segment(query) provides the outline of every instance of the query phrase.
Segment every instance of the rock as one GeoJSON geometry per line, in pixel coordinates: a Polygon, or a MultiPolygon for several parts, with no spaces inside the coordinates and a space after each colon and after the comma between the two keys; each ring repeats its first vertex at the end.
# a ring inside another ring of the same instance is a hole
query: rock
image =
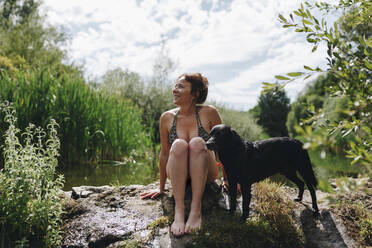
{"type": "MultiPolygon", "coordinates": [[[[159,188],[158,182],[146,186],[136,185],[117,187],[102,186],[102,187],[83,186],[79,187],[73,187],[71,197],[65,204],[65,209],[63,229],[64,234],[63,247],[69,248],[80,247],[185,247],[186,243],[190,240],[190,236],[174,239],[169,233],[169,224],[174,214],[174,201],[169,192],[155,200],[142,200],[139,195],[141,192],[154,190],[159,188]]],[[[212,211],[212,209],[218,206],[218,196],[221,192],[217,184],[207,184],[203,200],[203,212],[212,211]]],[[[186,194],[186,205],[189,206],[191,199],[191,191],[188,187],[186,194]]]]}
{"type": "MultiPolygon", "coordinates": [[[[186,235],[180,238],[173,237],[170,233],[170,227],[174,213],[174,201],[171,190],[166,190],[166,193],[154,200],[144,200],[140,199],[140,193],[158,189],[159,183],[154,183],[146,186],[138,185],[115,187],[106,186],[98,187],[86,186],[74,187],[71,194],[60,194],[64,197],[72,197],[65,200],[64,208],[66,212],[63,216],[63,230],[64,234],[62,247],[68,248],[87,247],[107,247],[111,248],[126,247],[185,247],[192,242],[193,235],[186,235]]],[[[303,231],[307,247],[321,248],[336,247],[358,247],[355,241],[349,237],[340,217],[330,209],[331,199],[330,195],[317,190],[318,202],[321,213],[318,218],[313,218],[311,210],[311,198],[309,193],[306,189],[303,201],[294,203],[294,218],[297,226],[303,231]]],[[[203,198],[203,216],[214,211],[218,208],[228,209],[228,197],[221,190],[217,184],[207,184],[203,198]]],[[[297,190],[293,188],[282,186],[287,198],[294,199],[297,195],[297,190]]],[[[257,212],[256,207],[254,187],[251,205],[251,219],[257,212]]],[[[191,199],[191,191],[188,187],[185,198],[187,216],[191,199]]],[[[237,213],[241,212],[241,196],[238,200],[237,213]]]]}

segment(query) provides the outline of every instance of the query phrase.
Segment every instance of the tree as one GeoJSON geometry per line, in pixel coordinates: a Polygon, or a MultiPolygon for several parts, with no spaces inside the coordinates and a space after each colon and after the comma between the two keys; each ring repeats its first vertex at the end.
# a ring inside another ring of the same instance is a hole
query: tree
{"type": "Polygon", "coordinates": [[[294,103],[291,104],[291,109],[288,115],[287,120],[287,127],[290,135],[294,137],[298,134],[295,127],[299,125],[304,121],[312,115],[307,109],[312,109],[316,112],[323,107],[325,101],[329,98],[328,89],[331,84],[336,80],[331,74],[327,74],[320,76],[306,86],[304,90],[294,103]]]}
{"type": "Polygon", "coordinates": [[[55,27],[47,25],[45,21],[45,17],[41,15],[39,11],[40,1],[28,0],[0,0],[0,69],[10,69],[12,70],[26,67],[39,68],[45,65],[49,68],[56,66],[63,69],[69,69],[62,65],[62,61],[66,56],[66,52],[60,48],[67,39],[63,31],[59,30],[55,27]]]}
{"type": "Polygon", "coordinates": [[[40,1],[28,0],[22,0],[24,1],[16,0],[0,0],[0,6],[1,26],[8,28],[10,28],[23,23],[27,22],[30,17],[37,13],[38,8],[40,5],[40,1]]]}
{"type": "MultiPolygon", "coordinates": [[[[309,109],[311,116],[303,126],[296,129],[308,140],[309,147],[316,147],[335,143],[334,137],[341,134],[344,138],[353,133],[356,139],[348,141],[348,147],[345,151],[352,160],[352,164],[359,162],[366,166],[367,171],[371,172],[372,166],[372,103],[371,99],[372,93],[372,86],[371,82],[372,74],[372,27],[370,23],[372,16],[372,2],[368,0],[340,0],[339,4],[334,6],[324,2],[312,4],[305,2],[306,8],[302,3],[300,8],[290,14],[288,19],[279,14],[279,19],[284,28],[294,28],[296,32],[307,33],[306,40],[313,45],[312,51],[315,51],[320,43],[325,43],[327,47],[327,68],[323,69],[304,66],[305,72],[291,72],[284,76],[277,75],[276,78],[283,81],[283,85],[302,76],[308,77],[315,73],[326,72],[330,73],[337,79],[329,86],[329,94],[333,97],[344,97],[348,101],[344,110],[345,116],[341,121],[335,122],[328,121],[323,108],[316,111],[309,109]],[[332,27],[328,26],[323,17],[320,22],[311,12],[314,8],[324,13],[334,10],[343,10],[343,15],[332,27]],[[315,135],[311,127],[319,125],[319,123],[329,123],[325,127],[326,133],[315,135]]],[[[271,85],[266,83],[265,86],[268,91],[271,85]]]]}
{"type": "Polygon", "coordinates": [[[265,94],[261,94],[258,101],[259,111],[258,122],[271,137],[288,136],[288,132],[286,126],[287,115],[288,115],[290,108],[289,104],[290,100],[287,96],[284,90],[274,90],[265,94]]]}

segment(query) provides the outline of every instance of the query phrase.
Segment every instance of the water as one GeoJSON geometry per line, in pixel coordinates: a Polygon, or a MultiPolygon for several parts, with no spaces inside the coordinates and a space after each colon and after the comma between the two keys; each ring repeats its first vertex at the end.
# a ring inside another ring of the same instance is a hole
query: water
{"type": "Polygon", "coordinates": [[[86,185],[92,186],[115,185],[122,185],[141,184],[145,185],[156,181],[158,176],[158,168],[152,168],[152,166],[148,164],[143,163],[127,164],[111,163],[109,164],[88,165],[86,164],[75,164],[58,170],[58,173],[63,174],[65,179],[63,191],[70,191],[72,187],[86,185]]]}
{"type": "MultiPolygon", "coordinates": [[[[109,185],[123,185],[140,184],[145,185],[158,180],[158,167],[153,168],[150,162],[141,162],[122,164],[124,163],[116,163],[93,165],[89,165],[85,164],[81,165],[72,165],[59,170],[59,173],[64,174],[65,179],[64,190],[69,191],[72,187],[84,185],[96,186],[109,185]]],[[[335,157],[329,156],[326,160],[320,159],[317,153],[311,152],[310,154],[316,176],[319,182],[319,188],[324,191],[329,191],[330,187],[328,179],[346,176],[353,177],[357,176],[359,170],[358,166],[350,166],[350,161],[335,157]]],[[[295,187],[294,183],[289,181],[281,175],[276,175],[270,178],[277,182],[283,183],[289,186],[295,187]]]]}

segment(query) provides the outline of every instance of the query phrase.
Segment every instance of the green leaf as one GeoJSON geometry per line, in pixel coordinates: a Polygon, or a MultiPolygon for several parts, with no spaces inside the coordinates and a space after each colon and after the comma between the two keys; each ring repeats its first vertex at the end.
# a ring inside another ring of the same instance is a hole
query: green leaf
{"type": "Polygon", "coordinates": [[[275,75],[275,78],[279,80],[290,80],[290,78],[283,76],[279,75],[275,75]]]}
{"type": "Polygon", "coordinates": [[[292,77],[297,77],[303,75],[303,73],[301,72],[291,72],[286,74],[289,76],[292,77]]]}
{"type": "Polygon", "coordinates": [[[311,25],[315,25],[313,23],[309,21],[304,19],[304,20],[301,21],[305,24],[311,25]]]}
{"type": "Polygon", "coordinates": [[[307,41],[310,43],[316,43],[317,41],[316,40],[311,38],[307,38],[307,41]]]}
{"type": "Polygon", "coordinates": [[[313,18],[314,20],[317,25],[319,25],[319,21],[314,17],[313,18]]]}
{"type": "Polygon", "coordinates": [[[293,13],[298,16],[302,17],[302,16],[298,11],[294,11],[293,13]]]}
{"type": "Polygon", "coordinates": [[[312,52],[315,52],[317,50],[318,46],[319,45],[315,45],[312,50],[312,52]]]}
{"type": "Polygon", "coordinates": [[[304,69],[313,71],[315,70],[311,68],[311,67],[304,65],[304,69]]]}
{"type": "Polygon", "coordinates": [[[359,161],[362,157],[359,155],[358,156],[354,158],[355,159],[351,162],[351,166],[352,165],[359,161]]]}
{"type": "Polygon", "coordinates": [[[261,83],[265,85],[266,86],[271,87],[275,87],[278,85],[274,83],[265,82],[261,83]]]}
{"type": "Polygon", "coordinates": [[[306,78],[305,76],[303,80],[305,80],[311,76],[312,75],[307,75],[306,78]]]}
{"type": "Polygon", "coordinates": [[[372,47],[372,38],[368,38],[370,39],[366,40],[366,45],[369,45],[367,46],[372,47]]]}
{"type": "Polygon", "coordinates": [[[280,20],[282,20],[282,21],[287,23],[287,21],[280,13],[279,16],[280,20]]]}

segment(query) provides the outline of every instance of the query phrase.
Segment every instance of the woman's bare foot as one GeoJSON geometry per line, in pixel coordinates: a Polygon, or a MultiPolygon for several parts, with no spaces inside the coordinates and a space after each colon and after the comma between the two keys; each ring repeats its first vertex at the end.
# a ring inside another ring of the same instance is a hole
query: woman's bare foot
{"type": "Polygon", "coordinates": [[[186,224],[185,229],[185,233],[189,234],[195,232],[199,231],[201,229],[201,225],[202,221],[201,219],[202,217],[200,209],[199,211],[190,211],[189,217],[186,224]]]}
{"type": "Polygon", "coordinates": [[[185,231],[184,213],[184,209],[181,209],[175,208],[175,212],[174,221],[171,226],[171,231],[173,235],[178,236],[184,235],[185,231]]]}

